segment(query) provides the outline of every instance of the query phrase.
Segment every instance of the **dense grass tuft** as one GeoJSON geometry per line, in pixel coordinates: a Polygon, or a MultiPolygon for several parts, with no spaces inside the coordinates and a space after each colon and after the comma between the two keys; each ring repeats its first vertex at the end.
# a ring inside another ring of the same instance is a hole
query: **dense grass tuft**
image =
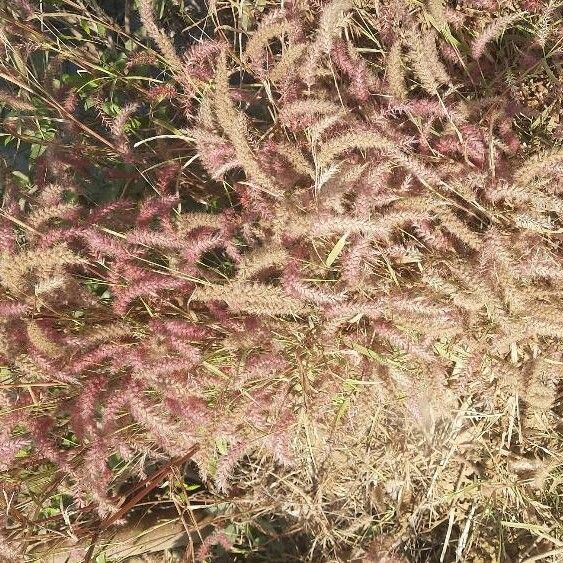
{"type": "Polygon", "coordinates": [[[557,561],[563,553],[560,518],[563,253],[563,155],[561,127],[562,2],[506,1],[376,0],[288,1],[280,5],[216,0],[205,8],[179,0],[124,2],[121,9],[87,0],[17,1],[0,10],[0,99],[4,141],[0,249],[0,464],[2,475],[0,558],[18,561],[117,561],[136,555],[164,560],[387,561],[557,561]]]}

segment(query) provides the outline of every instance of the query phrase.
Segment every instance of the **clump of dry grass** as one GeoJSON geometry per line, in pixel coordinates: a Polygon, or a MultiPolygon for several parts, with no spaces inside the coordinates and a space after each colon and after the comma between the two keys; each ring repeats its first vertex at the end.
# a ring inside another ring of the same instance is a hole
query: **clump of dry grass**
{"type": "Polygon", "coordinates": [[[559,524],[561,323],[561,147],[553,145],[560,98],[555,89],[548,108],[535,108],[524,87],[531,79],[558,80],[560,4],[464,2],[298,2],[277,6],[213,4],[207,17],[143,0],[138,7],[143,27],[132,31],[129,15],[121,25],[95,6],[61,2],[3,8],[3,78],[7,140],[24,146],[30,171],[6,178],[0,222],[0,332],[4,535],[0,547],[6,559],[49,557],[36,543],[91,561],[110,532],[146,506],[176,510],[190,558],[204,559],[223,549],[242,556],[305,560],[426,561],[535,560],[556,555],[563,542],[559,524]],[[167,31],[187,27],[186,45],[167,31]],[[278,551],[291,538],[292,550],[278,551]]]}

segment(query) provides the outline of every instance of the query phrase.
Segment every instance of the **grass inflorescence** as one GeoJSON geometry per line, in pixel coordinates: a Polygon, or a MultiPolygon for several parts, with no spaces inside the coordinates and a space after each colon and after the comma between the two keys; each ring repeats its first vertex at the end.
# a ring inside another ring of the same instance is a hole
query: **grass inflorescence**
{"type": "Polygon", "coordinates": [[[2,476],[0,558],[18,561],[119,561],[133,556],[166,560],[390,561],[557,561],[563,554],[563,530],[560,525],[561,435],[563,224],[561,124],[562,2],[525,0],[298,0],[280,3],[215,0],[207,6],[176,0],[138,0],[111,11],[104,2],[77,0],[18,0],[0,10],[0,100],[3,141],[0,228],[0,468],[2,476]]]}

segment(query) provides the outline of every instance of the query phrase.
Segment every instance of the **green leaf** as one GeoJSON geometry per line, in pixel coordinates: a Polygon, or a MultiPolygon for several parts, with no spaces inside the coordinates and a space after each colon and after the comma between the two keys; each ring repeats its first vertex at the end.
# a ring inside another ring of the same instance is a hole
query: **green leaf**
{"type": "Polygon", "coordinates": [[[349,231],[343,235],[339,239],[327,257],[325,263],[327,267],[330,267],[335,261],[338,257],[342,251],[346,243],[347,239],[349,235],[349,231]]]}
{"type": "Polygon", "coordinates": [[[28,176],[24,173],[16,170],[12,172],[12,175],[16,177],[20,182],[23,185],[30,185],[30,181],[28,176]]]}
{"type": "Polygon", "coordinates": [[[81,19],[80,22],[80,27],[85,31],[87,35],[91,35],[91,31],[90,23],[85,19],[81,19]]]}
{"type": "Polygon", "coordinates": [[[199,484],[188,484],[184,483],[183,486],[185,490],[190,492],[193,491],[199,490],[201,487],[201,485],[199,484]]]}
{"type": "Polygon", "coordinates": [[[457,48],[461,46],[460,42],[453,36],[450,29],[448,25],[442,26],[439,25],[430,13],[425,13],[425,16],[432,26],[440,33],[441,33],[446,40],[452,47],[457,48]]]}
{"type": "Polygon", "coordinates": [[[45,151],[46,147],[43,145],[36,144],[32,144],[30,148],[30,152],[29,157],[31,159],[35,159],[39,157],[45,151]]]}

